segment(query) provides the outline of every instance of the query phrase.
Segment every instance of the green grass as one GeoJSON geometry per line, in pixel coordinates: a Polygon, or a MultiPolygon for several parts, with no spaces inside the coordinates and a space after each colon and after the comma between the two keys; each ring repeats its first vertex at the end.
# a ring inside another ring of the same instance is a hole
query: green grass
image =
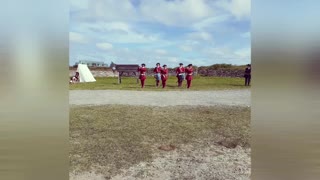
{"type": "MultiPolygon", "coordinates": [[[[122,78],[122,84],[118,84],[118,77],[106,77],[104,78],[96,78],[97,82],[85,83],[71,84],[69,87],[70,90],[109,90],[107,89],[114,90],[141,90],[140,83],[137,83],[137,79],[133,77],[126,77],[122,78]]],[[[192,82],[191,90],[213,90],[230,89],[234,89],[249,88],[244,85],[244,79],[242,78],[215,77],[202,77],[196,76],[192,82]]],[[[155,79],[152,77],[148,77],[145,86],[144,90],[160,91],[173,90],[181,90],[177,86],[177,77],[169,77],[166,89],[158,88],[155,87],[155,79]]],[[[186,80],[183,83],[183,88],[186,88],[186,80]]]]}
{"type": "Polygon", "coordinates": [[[70,108],[70,141],[71,145],[70,158],[70,167],[72,172],[81,172],[93,170],[106,175],[114,175],[120,172],[121,168],[128,168],[142,161],[148,161],[152,160],[152,154],[159,152],[157,146],[171,144],[179,149],[179,145],[190,144],[201,141],[209,146],[217,141],[217,137],[224,137],[226,141],[232,142],[241,146],[249,147],[250,127],[250,108],[244,107],[202,107],[186,106],[164,107],[133,106],[119,105],[108,105],[106,106],[89,106],[84,107],[74,106],[70,108]]]}

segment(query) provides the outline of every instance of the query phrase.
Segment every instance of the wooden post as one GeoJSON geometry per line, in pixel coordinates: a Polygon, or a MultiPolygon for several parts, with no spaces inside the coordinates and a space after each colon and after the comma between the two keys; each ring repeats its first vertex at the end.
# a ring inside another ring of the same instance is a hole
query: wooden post
{"type": "Polygon", "coordinates": [[[118,72],[118,84],[120,84],[120,72],[118,72]]]}
{"type": "Polygon", "coordinates": [[[137,85],[139,82],[139,74],[135,72],[136,73],[134,73],[137,79],[137,85]]]}

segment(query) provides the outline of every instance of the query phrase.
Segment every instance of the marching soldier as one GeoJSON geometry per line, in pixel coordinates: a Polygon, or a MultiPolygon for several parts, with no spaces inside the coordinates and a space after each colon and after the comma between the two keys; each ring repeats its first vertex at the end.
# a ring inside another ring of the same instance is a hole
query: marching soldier
{"type": "Polygon", "coordinates": [[[185,73],[185,68],[183,67],[183,63],[178,64],[180,65],[176,70],[176,75],[177,73],[176,77],[178,78],[178,87],[181,87],[182,85],[183,79],[184,81],[185,73]]]}
{"type": "Polygon", "coordinates": [[[189,89],[191,85],[191,82],[193,78],[193,71],[192,64],[189,64],[185,70],[186,73],[187,87],[189,89]]]}
{"type": "Polygon", "coordinates": [[[245,86],[249,86],[250,85],[251,77],[251,65],[249,64],[247,64],[247,68],[246,66],[244,77],[245,77],[245,86]]]}
{"type": "Polygon", "coordinates": [[[159,87],[159,83],[161,78],[161,68],[160,63],[157,63],[155,68],[154,69],[154,74],[155,72],[154,76],[156,80],[156,87],[159,87]]]}
{"type": "Polygon", "coordinates": [[[141,82],[141,88],[145,88],[144,87],[146,76],[146,72],[147,70],[144,63],[140,65],[142,66],[138,68],[138,72],[140,73],[139,78],[141,82]]]}
{"type": "Polygon", "coordinates": [[[167,65],[163,65],[163,68],[161,70],[161,76],[162,84],[163,88],[165,88],[167,79],[168,79],[168,72],[167,65]]]}

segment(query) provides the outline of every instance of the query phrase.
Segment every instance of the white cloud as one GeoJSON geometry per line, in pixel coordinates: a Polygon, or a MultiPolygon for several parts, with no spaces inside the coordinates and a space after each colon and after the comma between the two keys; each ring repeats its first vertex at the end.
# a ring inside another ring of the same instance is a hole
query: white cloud
{"type": "Polygon", "coordinates": [[[100,38],[110,42],[117,43],[153,43],[158,40],[158,37],[155,35],[150,35],[133,32],[131,32],[124,34],[114,33],[110,33],[104,36],[100,37],[100,38]]]}
{"type": "Polygon", "coordinates": [[[226,22],[230,17],[230,15],[223,14],[223,15],[212,16],[201,20],[192,24],[192,27],[197,30],[209,29],[211,28],[212,30],[212,26],[213,26],[219,23],[226,22]]]}
{"type": "Polygon", "coordinates": [[[229,62],[231,61],[237,64],[246,63],[250,62],[251,56],[251,48],[243,48],[234,50],[228,47],[217,47],[213,48],[207,48],[203,50],[203,53],[206,54],[209,59],[218,60],[221,62],[229,62]]]}
{"type": "Polygon", "coordinates": [[[233,0],[229,1],[219,1],[217,5],[227,10],[228,11],[238,19],[241,19],[250,18],[251,12],[251,0],[233,0]]]}
{"type": "Polygon", "coordinates": [[[162,49],[157,49],[156,48],[155,53],[161,55],[166,55],[167,53],[167,51],[162,49]]]}
{"type": "Polygon", "coordinates": [[[244,49],[239,49],[236,51],[235,52],[236,55],[242,58],[250,58],[251,56],[251,48],[242,48],[244,49]]]}
{"type": "Polygon", "coordinates": [[[73,11],[85,10],[87,9],[89,4],[88,1],[89,0],[71,0],[69,1],[70,5],[70,10],[73,11]]]}
{"type": "Polygon", "coordinates": [[[192,51],[192,47],[187,45],[183,45],[179,47],[181,50],[188,52],[192,51]]]}
{"type": "Polygon", "coordinates": [[[250,38],[251,37],[251,33],[249,32],[244,32],[246,33],[242,33],[241,36],[241,37],[246,38],[250,38]]]}
{"type": "Polygon", "coordinates": [[[110,59],[123,63],[140,63],[149,61],[153,67],[156,62],[165,63],[173,66],[177,66],[179,62],[205,65],[212,64],[212,60],[219,59],[225,59],[227,63],[230,58],[234,61],[238,62],[248,59],[250,52],[247,48],[242,49],[241,46],[248,47],[246,42],[250,40],[250,30],[237,29],[233,23],[231,27],[229,22],[234,21],[234,17],[241,19],[248,17],[250,14],[250,4],[248,9],[246,5],[241,5],[239,0],[176,0],[172,1],[164,0],[140,0],[139,6],[134,7],[129,0],[122,1],[108,0],[90,0],[90,4],[87,0],[71,0],[71,6],[74,11],[70,13],[71,18],[70,35],[70,43],[87,43],[85,48],[83,46],[73,46],[69,56],[77,57],[78,54],[90,54],[92,57],[110,59]],[[221,47],[224,43],[228,44],[239,45],[239,49],[221,47]],[[95,44],[92,47],[88,42],[95,44]],[[121,48],[115,45],[120,44],[121,48]],[[218,6],[216,2],[221,2],[218,6]],[[216,47],[210,49],[209,46],[216,47]],[[233,33],[229,36],[229,32],[233,33]],[[227,42],[223,40],[225,38],[227,42]]]}
{"type": "MultiPolygon", "coordinates": [[[[113,0],[90,0],[87,4],[87,9],[71,16],[71,20],[86,20],[84,21],[91,20],[100,20],[115,21],[132,19],[137,18],[137,13],[134,7],[131,3],[130,1],[126,0],[117,1],[113,0]]],[[[73,0],[72,3],[74,7],[72,8],[83,8],[83,3],[76,3],[77,0],[73,0]]]]}
{"type": "Polygon", "coordinates": [[[87,43],[87,40],[82,34],[74,32],[69,32],[69,39],[71,42],[78,43],[87,43]]]}
{"type": "Polygon", "coordinates": [[[160,34],[153,34],[135,31],[128,23],[120,21],[114,21],[110,22],[98,21],[100,22],[90,23],[84,23],[78,26],[81,27],[79,28],[85,29],[88,34],[99,34],[99,36],[96,36],[97,39],[113,43],[152,43],[159,40],[159,38],[160,34]]]}
{"type": "Polygon", "coordinates": [[[84,27],[94,31],[106,32],[115,31],[126,32],[130,32],[131,30],[131,29],[128,23],[119,21],[106,22],[102,21],[100,22],[90,23],[86,23],[83,25],[84,27]]]}
{"type": "Polygon", "coordinates": [[[188,33],[187,36],[188,38],[196,40],[201,40],[208,41],[212,40],[212,37],[210,33],[204,32],[191,32],[193,33],[188,33]]]}
{"type": "Polygon", "coordinates": [[[135,11],[133,5],[129,2],[131,1],[127,1],[103,0],[91,0],[94,2],[92,2],[90,7],[92,11],[90,12],[92,13],[97,17],[101,17],[105,19],[112,20],[117,19],[121,19],[125,18],[126,19],[135,14],[134,11],[135,11]]]}
{"type": "Polygon", "coordinates": [[[109,43],[98,43],[97,42],[96,47],[102,50],[111,50],[113,47],[113,45],[109,43]]]}
{"type": "Polygon", "coordinates": [[[180,60],[176,57],[170,57],[169,56],[168,61],[174,63],[178,63],[179,61],[180,60]]]}
{"type": "Polygon", "coordinates": [[[175,1],[153,0],[152,1],[148,0],[142,0],[140,4],[140,11],[143,17],[145,17],[150,20],[159,22],[166,25],[173,26],[188,25],[192,22],[194,22],[202,18],[207,17],[212,14],[213,10],[207,5],[205,0],[188,0],[180,1],[182,0],[175,1]]]}

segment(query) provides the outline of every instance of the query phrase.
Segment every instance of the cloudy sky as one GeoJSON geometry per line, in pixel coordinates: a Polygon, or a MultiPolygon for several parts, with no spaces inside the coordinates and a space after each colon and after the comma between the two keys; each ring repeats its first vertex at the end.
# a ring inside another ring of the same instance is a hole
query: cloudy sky
{"type": "Polygon", "coordinates": [[[199,66],[204,65],[211,65],[217,63],[240,64],[246,64],[251,62],[250,16],[251,4],[251,0],[70,0],[70,25],[69,29],[70,45],[70,66],[79,60],[92,60],[103,61],[108,64],[112,61],[119,64],[124,63],[132,63],[137,64],[146,63],[147,66],[153,66],[158,62],[173,67],[182,62],[185,64],[191,63],[199,66]]]}

